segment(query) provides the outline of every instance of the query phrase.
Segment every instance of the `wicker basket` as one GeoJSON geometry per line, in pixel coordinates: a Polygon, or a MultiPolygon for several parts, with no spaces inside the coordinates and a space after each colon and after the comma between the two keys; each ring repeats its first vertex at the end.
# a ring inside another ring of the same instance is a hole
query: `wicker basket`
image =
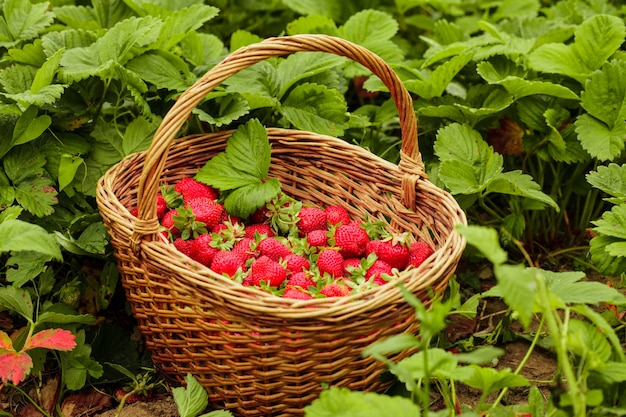
{"type": "MultiPolygon", "coordinates": [[[[380,378],[386,365],[359,355],[364,347],[386,336],[403,332],[416,333],[418,328],[413,309],[403,300],[396,284],[401,283],[427,304],[429,290],[444,291],[464,249],[464,241],[453,229],[454,225],[467,223],[463,212],[451,196],[432,184],[426,177],[417,144],[417,125],[411,98],[391,68],[383,60],[366,49],[344,40],[322,35],[303,35],[268,39],[233,52],[179,97],[156,133],[150,148],[144,153],[133,154],[109,170],[98,183],[97,198],[100,212],[109,232],[128,301],[157,368],[178,384],[190,372],[207,388],[213,407],[229,409],[241,416],[277,416],[302,415],[304,406],[316,398],[325,385],[342,386],[355,390],[382,391],[390,384],[380,378]],[[230,281],[178,252],[159,232],[154,202],[160,182],[172,184],[183,177],[192,176],[207,160],[224,149],[231,131],[175,138],[191,111],[209,92],[234,73],[267,58],[286,55],[300,51],[325,52],[347,57],[370,69],[388,88],[398,108],[402,132],[401,162],[397,166],[340,139],[309,132],[268,128],[272,152],[270,176],[280,179],[286,193],[305,202],[346,207],[354,219],[368,216],[386,222],[390,230],[410,232],[414,237],[431,243],[436,252],[420,267],[407,270],[389,284],[349,297],[301,301],[284,299],[230,281]],[[128,210],[138,205],[139,213],[136,219],[128,210]]],[[[397,361],[410,353],[405,352],[391,358],[397,361]]]]}

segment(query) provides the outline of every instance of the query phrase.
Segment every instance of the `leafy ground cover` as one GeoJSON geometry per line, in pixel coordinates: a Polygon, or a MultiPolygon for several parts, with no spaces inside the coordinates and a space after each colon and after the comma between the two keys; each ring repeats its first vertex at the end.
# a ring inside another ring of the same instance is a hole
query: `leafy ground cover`
{"type": "MultiPolygon", "coordinates": [[[[366,352],[382,361],[398,348],[419,347],[420,353],[399,364],[387,363],[399,386],[396,398],[331,389],[306,410],[309,416],[339,415],[336,406],[341,403],[345,415],[381,414],[381,409],[397,414],[476,415],[487,410],[490,415],[624,415],[624,298],[620,293],[626,266],[626,168],[624,161],[626,106],[625,6],[610,0],[513,1],[329,0],[235,1],[155,0],[31,1],[3,0],[0,12],[0,311],[0,399],[10,413],[31,401],[48,414],[62,414],[64,400],[88,386],[112,394],[111,385],[140,393],[162,386],[148,370],[151,364],[126,309],[107,235],[94,202],[96,179],[126,155],[146,149],[157,126],[178,95],[230,51],[273,35],[321,32],[347,39],[373,50],[391,64],[414,97],[415,110],[420,122],[419,146],[431,180],[454,195],[466,211],[471,227],[459,230],[469,242],[459,273],[446,296],[429,310],[407,295],[423,324],[419,335],[378,342],[366,352]],[[509,369],[488,367],[503,353],[495,346],[527,339],[529,355],[539,347],[552,353],[557,370],[542,393],[535,381],[522,375],[527,356],[509,369]],[[494,316],[494,325],[480,333],[475,326],[487,301],[502,303],[504,314],[494,316]],[[460,385],[475,391],[478,402],[459,401],[460,385]],[[455,340],[446,329],[463,324],[468,331],[455,340]],[[502,400],[518,388],[525,394],[511,405],[502,400]],[[56,375],[54,395],[42,393],[56,375]]],[[[196,109],[180,134],[237,127],[255,118],[267,126],[289,127],[342,137],[393,162],[399,161],[398,114],[381,84],[358,65],[336,57],[308,53],[264,61],[230,78],[196,109]]]]}

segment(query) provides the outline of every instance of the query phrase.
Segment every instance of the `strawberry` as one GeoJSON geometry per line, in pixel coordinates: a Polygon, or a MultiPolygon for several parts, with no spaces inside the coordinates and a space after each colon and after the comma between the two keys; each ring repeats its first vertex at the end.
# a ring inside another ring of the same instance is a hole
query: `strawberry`
{"type": "Polygon", "coordinates": [[[291,274],[301,272],[310,268],[310,263],[308,259],[303,256],[291,253],[287,255],[284,259],[288,273],[291,274]]]}
{"type": "Polygon", "coordinates": [[[326,284],[320,291],[320,295],[321,293],[327,297],[337,297],[346,296],[350,295],[350,288],[346,285],[341,284],[337,283],[326,284]]]}
{"type": "Polygon", "coordinates": [[[353,223],[346,225],[339,225],[334,232],[334,246],[340,249],[340,252],[344,258],[360,257],[364,254],[369,238],[367,233],[364,229],[353,223]]]}
{"type": "Polygon", "coordinates": [[[371,240],[366,247],[366,254],[375,253],[379,260],[383,260],[393,268],[402,269],[405,267],[409,260],[409,247],[402,243],[391,240],[371,240]]]}
{"type": "Polygon", "coordinates": [[[202,234],[196,238],[191,241],[192,243],[189,254],[188,256],[200,263],[206,266],[210,266],[215,256],[219,250],[211,245],[212,237],[210,234],[202,234]]]}
{"type": "Polygon", "coordinates": [[[381,285],[387,282],[381,275],[386,275],[390,276],[393,274],[391,266],[386,262],[382,260],[378,259],[367,269],[365,276],[366,280],[372,279],[375,284],[381,285]]]}
{"type": "Polygon", "coordinates": [[[218,250],[212,260],[210,266],[213,271],[219,274],[225,274],[232,277],[239,270],[246,271],[246,267],[245,263],[246,259],[243,254],[225,250],[218,250]]]}
{"type": "Polygon", "coordinates": [[[361,259],[359,258],[349,258],[344,260],[343,265],[344,271],[344,275],[349,276],[351,275],[352,269],[357,268],[361,268],[361,259]]]}
{"type": "Polygon", "coordinates": [[[157,194],[156,199],[157,216],[160,220],[161,219],[165,213],[169,210],[169,208],[165,199],[161,194],[157,194]]]}
{"type": "Polygon", "coordinates": [[[341,277],[344,271],[343,266],[344,259],[342,255],[335,250],[331,249],[326,249],[321,251],[318,257],[317,262],[320,274],[328,273],[333,277],[341,277]]]}
{"type": "Polygon", "coordinates": [[[423,263],[428,257],[434,253],[434,251],[428,243],[421,241],[412,244],[410,250],[408,265],[417,267],[423,263]]]}
{"type": "Polygon", "coordinates": [[[255,223],[245,227],[245,236],[247,237],[254,238],[256,233],[258,233],[261,235],[265,235],[268,237],[272,237],[276,235],[270,225],[266,224],[261,224],[255,223]]]}
{"type": "Polygon", "coordinates": [[[288,277],[287,284],[287,288],[294,287],[300,287],[306,289],[311,286],[315,287],[315,283],[312,279],[308,278],[306,272],[297,272],[288,277]]]}
{"type": "Polygon", "coordinates": [[[224,210],[223,205],[219,204],[212,200],[206,197],[199,197],[188,200],[187,207],[190,208],[196,217],[196,221],[204,223],[207,229],[211,229],[217,225],[221,220],[224,210]]]}
{"type": "Polygon", "coordinates": [[[281,297],[284,298],[296,299],[301,300],[306,300],[313,299],[313,297],[307,292],[303,290],[292,287],[290,287],[285,290],[281,297]]]}
{"type": "Polygon", "coordinates": [[[257,246],[257,250],[263,255],[267,256],[273,260],[277,262],[284,258],[293,253],[287,246],[275,237],[266,237],[259,242],[257,246]]]}
{"type": "Polygon", "coordinates": [[[189,202],[193,199],[201,197],[207,198],[211,200],[215,200],[219,197],[219,192],[211,186],[201,183],[193,178],[183,178],[177,182],[174,188],[175,191],[181,194],[185,202],[189,202]]]}
{"type": "Polygon", "coordinates": [[[184,254],[188,256],[190,255],[191,248],[194,242],[194,240],[185,240],[179,237],[175,239],[173,243],[177,250],[184,254]]]}
{"type": "Polygon", "coordinates": [[[262,255],[254,261],[251,266],[251,274],[253,277],[253,282],[258,285],[262,282],[265,282],[270,285],[278,288],[286,278],[287,272],[285,268],[281,264],[267,256],[262,255]]]}
{"type": "Polygon", "coordinates": [[[250,215],[250,217],[248,218],[251,223],[262,224],[269,222],[271,215],[271,213],[267,207],[268,206],[263,206],[250,215]]]}
{"type": "Polygon", "coordinates": [[[327,216],[327,221],[332,225],[337,225],[340,223],[345,225],[349,224],[351,220],[348,212],[346,208],[342,206],[331,205],[324,208],[327,216]]]}
{"type": "Polygon", "coordinates": [[[175,226],[174,221],[174,216],[178,216],[178,212],[175,208],[171,210],[167,211],[164,215],[161,220],[161,226],[167,230],[171,235],[171,236],[176,237],[180,236],[181,231],[175,226]]]}
{"type": "Polygon", "coordinates": [[[248,237],[244,237],[235,243],[232,249],[233,252],[238,253],[244,254],[247,260],[256,256],[256,243],[254,239],[248,237]]]}
{"type": "Polygon", "coordinates": [[[327,230],[327,217],[326,213],[323,209],[316,207],[302,207],[298,215],[298,221],[296,225],[299,230],[300,236],[306,236],[310,232],[314,230],[327,230]]]}
{"type": "Polygon", "coordinates": [[[306,239],[310,246],[317,247],[321,247],[326,246],[328,241],[327,232],[324,230],[315,230],[310,232],[306,235],[306,239]]]}

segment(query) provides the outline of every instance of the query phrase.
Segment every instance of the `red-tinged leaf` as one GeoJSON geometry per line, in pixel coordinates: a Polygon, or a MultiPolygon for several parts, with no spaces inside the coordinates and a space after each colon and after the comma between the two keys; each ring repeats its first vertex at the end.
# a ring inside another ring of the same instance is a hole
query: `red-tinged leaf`
{"type": "Polygon", "coordinates": [[[14,351],[11,338],[10,339],[9,335],[4,332],[0,331],[0,350],[5,350],[14,351]]]}
{"type": "Polygon", "coordinates": [[[37,348],[44,348],[65,351],[71,350],[76,346],[75,337],[70,331],[62,329],[46,329],[35,334],[26,344],[23,350],[27,350],[37,348]]]}
{"type": "Polygon", "coordinates": [[[33,365],[32,359],[27,353],[23,352],[8,351],[6,352],[0,353],[0,379],[5,383],[10,382],[15,385],[19,384],[23,381],[33,365]]]}

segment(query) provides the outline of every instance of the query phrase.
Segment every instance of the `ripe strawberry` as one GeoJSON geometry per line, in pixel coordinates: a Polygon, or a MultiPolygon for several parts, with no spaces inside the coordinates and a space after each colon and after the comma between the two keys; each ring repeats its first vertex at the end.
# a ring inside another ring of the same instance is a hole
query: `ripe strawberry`
{"type": "Polygon", "coordinates": [[[397,243],[392,240],[371,240],[366,247],[366,254],[375,253],[378,259],[382,260],[389,264],[392,268],[403,269],[409,261],[409,248],[405,244],[398,242],[397,243]]]}
{"type": "Polygon", "coordinates": [[[244,237],[235,243],[232,249],[233,252],[238,253],[245,255],[246,259],[249,259],[256,256],[256,243],[254,239],[248,237],[244,237]]]}
{"type": "Polygon", "coordinates": [[[185,240],[179,237],[175,239],[173,243],[177,250],[184,254],[188,256],[190,255],[191,248],[194,242],[194,240],[185,240]]]}
{"type": "Polygon", "coordinates": [[[271,215],[270,211],[269,210],[266,206],[263,206],[250,215],[250,217],[248,218],[251,223],[262,224],[269,222],[271,215]]]}
{"type": "Polygon", "coordinates": [[[161,194],[157,194],[156,199],[157,216],[160,220],[161,219],[165,213],[169,210],[169,208],[165,199],[161,194]]]}
{"type": "Polygon", "coordinates": [[[272,237],[276,235],[270,225],[266,224],[261,224],[255,223],[245,227],[245,236],[247,237],[254,238],[256,232],[261,235],[265,235],[268,237],[272,237]]]}
{"type": "Polygon", "coordinates": [[[310,268],[310,263],[308,259],[303,256],[291,253],[287,255],[284,259],[288,273],[291,274],[301,272],[310,268]]]}
{"type": "Polygon", "coordinates": [[[332,205],[334,206],[328,206],[324,209],[327,215],[327,222],[333,225],[336,225],[340,223],[344,225],[349,224],[351,220],[348,212],[346,208],[341,206],[332,205]]]}
{"type": "Polygon", "coordinates": [[[210,234],[202,234],[196,238],[191,241],[192,243],[189,254],[189,257],[206,266],[210,266],[215,256],[219,250],[211,245],[212,237],[210,234]]]}
{"type": "Polygon", "coordinates": [[[352,269],[357,268],[361,268],[361,259],[359,258],[349,258],[344,260],[343,265],[344,271],[344,275],[349,276],[351,275],[352,269]]]}
{"type": "Polygon", "coordinates": [[[327,297],[337,297],[346,296],[350,295],[350,288],[346,285],[341,284],[337,283],[326,284],[320,291],[320,295],[321,293],[327,297]]]}
{"type": "Polygon", "coordinates": [[[306,272],[297,272],[288,277],[287,284],[287,288],[294,287],[300,287],[306,289],[311,286],[315,287],[315,283],[312,279],[308,278],[306,272]]]}
{"type": "Polygon", "coordinates": [[[201,197],[209,198],[211,200],[215,200],[219,197],[219,192],[211,186],[201,183],[193,178],[183,178],[177,182],[174,188],[175,191],[181,194],[185,202],[189,202],[193,199],[201,197]]]}
{"type": "Polygon", "coordinates": [[[281,264],[267,256],[262,255],[253,262],[251,266],[251,274],[253,278],[253,282],[258,285],[262,282],[265,282],[270,285],[278,288],[286,278],[287,272],[285,268],[281,264]]]}
{"type": "Polygon", "coordinates": [[[310,232],[306,235],[306,239],[310,246],[316,247],[320,247],[327,246],[328,239],[326,230],[315,230],[310,232]]]}
{"type": "Polygon", "coordinates": [[[369,241],[368,233],[360,227],[352,223],[347,225],[341,225],[336,228],[334,234],[334,246],[340,248],[340,252],[344,258],[361,257],[365,252],[366,246],[369,241]]]}
{"type": "Polygon", "coordinates": [[[285,290],[281,297],[284,298],[296,299],[301,300],[306,300],[313,299],[313,297],[307,292],[303,290],[292,287],[290,287],[285,290]]]}
{"type": "Polygon", "coordinates": [[[316,207],[302,207],[298,215],[298,221],[296,225],[299,230],[300,236],[306,236],[310,232],[314,230],[327,230],[327,217],[326,213],[323,209],[316,207]]]}
{"type": "Polygon", "coordinates": [[[342,276],[344,271],[343,266],[344,259],[342,255],[335,250],[331,249],[326,249],[321,251],[318,257],[317,262],[320,274],[328,273],[333,277],[337,278],[342,276]]]}
{"type": "Polygon", "coordinates": [[[434,251],[428,243],[421,241],[412,244],[411,246],[409,258],[408,265],[417,267],[423,263],[428,257],[434,253],[434,251]]]}
{"type": "Polygon", "coordinates": [[[178,212],[175,208],[171,210],[167,211],[164,215],[161,220],[161,226],[167,230],[170,233],[172,237],[176,237],[180,236],[180,230],[175,225],[174,220],[174,216],[178,216],[178,212]]]}
{"type": "Polygon", "coordinates": [[[368,281],[372,277],[373,282],[379,285],[381,285],[387,282],[381,275],[387,275],[391,276],[393,274],[391,266],[386,262],[382,260],[378,259],[374,261],[373,265],[368,268],[366,272],[365,277],[368,281]]]}
{"type": "Polygon", "coordinates": [[[284,258],[293,253],[290,248],[283,243],[275,237],[266,237],[259,242],[257,246],[257,250],[263,255],[267,256],[273,260],[277,262],[284,258]]]}
{"type": "Polygon", "coordinates": [[[223,205],[219,204],[212,200],[206,197],[199,197],[187,201],[187,205],[192,211],[196,217],[196,221],[204,223],[207,229],[209,230],[216,226],[221,220],[224,210],[223,205]]]}
{"type": "Polygon", "coordinates": [[[218,250],[211,263],[210,268],[215,272],[219,274],[225,274],[232,277],[240,269],[245,272],[247,268],[245,264],[246,259],[244,255],[230,251],[222,250],[218,250]]]}

